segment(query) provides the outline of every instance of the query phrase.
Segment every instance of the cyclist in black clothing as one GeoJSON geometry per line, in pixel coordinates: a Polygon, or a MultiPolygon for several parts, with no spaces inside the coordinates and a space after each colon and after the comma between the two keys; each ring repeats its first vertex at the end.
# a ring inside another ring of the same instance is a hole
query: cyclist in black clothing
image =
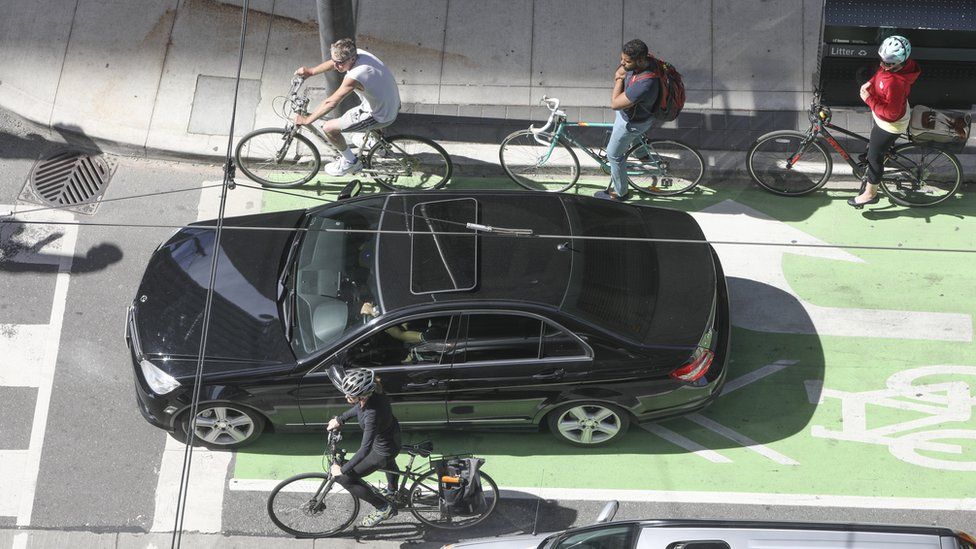
{"type": "MultiPolygon", "coordinates": [[[[393,503],[385,500],[374,492],[363,479],[370,474],[380,469],[399,471],[395,458],[399,453],[401,446],[400,426],[393,414],[389,398],[381,392],[373,371],[365,368],[349,369],[342,381],[341,389],[352,408],[329,421],[328,430],[341,430],[344,423],[355,416],[363,432],[361,447],[352,458],[342,465],[334,463],[331,468],[332,475],[336,477],[336,481],[357,498],[374,506],[377,510],[363,518],[362,526],[371,527],[395,515],[397,511],[393,503]]],[[[390,499],[397,488],[398,474],[386,473],[390,499]]]]}

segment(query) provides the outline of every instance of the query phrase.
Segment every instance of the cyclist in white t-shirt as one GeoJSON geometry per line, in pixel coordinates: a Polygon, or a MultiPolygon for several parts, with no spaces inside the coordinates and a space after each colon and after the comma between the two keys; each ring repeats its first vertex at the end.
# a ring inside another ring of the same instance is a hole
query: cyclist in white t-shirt
{"type": "Polygon", "coordinates": [[[361,100],[360,105],[347,111],[340,117],[328,120],[322,127],[329,141],[342,153],[337,159],[323,167],[326,173],[333,176],[341,176],[359,171],[363,164],[352,152],[341,132],[363,132],[388,126],[394,122],[400,107],[398,87],[391,71],[375,56],[364,50],[357,49],[354,40],[346,38],[331,45],[331,58],[312,68],[302,66],[295,71],[295,75],[305,78],[331,70],[335,70],[346,75],[337,90],[325,100],[308,116],[296,115],[295,122],[300,125],[310,124],[333,110],[351,93],[355,92],[361,100]]]}

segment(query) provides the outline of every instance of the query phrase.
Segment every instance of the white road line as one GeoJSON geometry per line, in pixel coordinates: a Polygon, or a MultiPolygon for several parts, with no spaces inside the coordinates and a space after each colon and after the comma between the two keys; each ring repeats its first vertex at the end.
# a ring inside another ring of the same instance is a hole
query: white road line
{"type": "Polygon", "coordinates": [[[642,428],[699,456],[715,463],[732,463],[732,460],[691,440],[676,432],[666,428],[658,424],[653,423],[649,424],[641,425],[642,428]]]}
{"type": "Polygon", "coordinates": [[[744,447],[765,457],[779,464],[792,466],[799,465],[798,462],[757,442],[746,436],[720,424],[698,413],[693,413],[685,418],[700,425],[743,446],[744,447]]]}
{"type": "MultiPolygon", "coordinates": [[[[194,447],[184,517],[184,530],[208,533],[221,532],[223,503],[228,470],[233,454],[229,452],[213,452],[203,448],[194,447]]],[[[185,445],[167,435],[166,447],[163,454],[155,497],[155,511],[151,532],[172,532],[175,522],[177,501],[181,476],[185,445]]]]}
{"type": "MultiPolygon", "coordinates": [[[[857,337],[881,337],[899,339],[969,342],[973,340],[973,322],[970,314],[831,307],[815,305],[800,298],[788,283],[782,267],[784,254],[802,255],[833,260],[864,263],[859,257],[839,248],[794,248],[750,246],[746,249],[736,245],[718,245],[716,249],[727,275],[757,282],[767,287],[753,285],[748,288],[750,295],[740,295],[747,289],[737,282],[730,283],[734,324],[754,331],[857,337]]],[[[822,245],[826,243],[802,231],[733,200],[727,200],[693,214],[708,238],[727,242],[733,234],[742,242],[766,242],[812,244],[822,245]]]]}
{"type": "Polygon", "coordinates": [[[721,395],[725,395],[770,375],[774,374],[783,369],[798,362],[794,360],[779,360],[775,362],[764,366],[741,376],[733,380],[729,380],[723,387],[721,395]]]}
{"type": "Polygon", "coordinates": [[[0,365],[0,386],[11,387],[36,387],[40,384],[39,373],[44,371],[44,364],[47,354],[47,349],[36,343],[48,341],[51,328],[47,325],[34,325],[0,324],[0,357],[4,357],[0,365]]]}
{"type": "Polygon", "coordinates": [[[30,533],[26,532],[22,532],[14,535],[11,547],[11,549],[27,549],[30,537],[30,533]]]}
{"type": "Polygon", "coordinates": [[[0,516],[9,517],[14,517],[18,515],[20,506],[20,499],[23,489],[23,481],[22,475],[27,457],[27,450],[2,450],[0,454],[0,494],[4,495],[0,500],[0,516]]]}
{"type": "MultiPolygon", "coordinates": [[[[64,225],[57,229],[62,232],[61,237],[42,247],[47,256],[57,251],[58,270],[52,301],[51,313],[44,339],[28,341],[20,339],[17,343],[26,347],[33,347],[34,351],[25,351],[21,358],[33,362],[34,371],[30,378],[22,377],[19,382],[30,383],[38,388],[29,445],[20,467],[15,469],[0,468],[4,473],[5,482],[11,482],[10,474],[18,481],[15,489],[9,493],[16,494],[18,503],[16,515],[16,526],[29,526],[32,513],[37,479],[46,429],[54,375],[59,349],[71,269],[78,231],[76,226],[64,225]]],[[[33,214],[24,214],[14,218],[41,219],[48,221],[74,221],[73,215],[63,211],[47,211],[33,214]]],[[[5,380],[14,376],[3,374],[5,380]]],[[[42,330],[36,329],[35,335],[42,330]]]]}
{"type": "MultiPolygon", "coordinates": [[[[550,488],[527,487],[500,488],[501,498],[530,499],[538,498],[568,501],[609,501],[679,503],[700,503],[821,507],[839,507],[889,509],[911,509],[965,511],[976,511],[976,498],[960,499],[854,496],[840,496],[801,494],[729,492],[604,489],[550,488]]],[[[281,481],[274,480],[230,479],[229,486],[230,491],[250,491],[268,493],[281,481]]]]}

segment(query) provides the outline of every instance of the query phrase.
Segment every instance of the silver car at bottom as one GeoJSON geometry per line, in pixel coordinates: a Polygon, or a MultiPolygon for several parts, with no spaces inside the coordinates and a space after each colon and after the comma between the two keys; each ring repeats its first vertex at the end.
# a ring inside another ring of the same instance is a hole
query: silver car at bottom
{"type": "Polygon", "coordinates": [[[976,549],[976,540],[967,534],[940,527],[826,523],[706,520],[641,520],[613,521],[618,507],[617,502],[609,502],[600,514],[595,524],[554,533],[487,538],[446,545],[443,549],[749,549],[760,547],[764,549],[796,549],[800,548],[841,549],[976,549]]]}

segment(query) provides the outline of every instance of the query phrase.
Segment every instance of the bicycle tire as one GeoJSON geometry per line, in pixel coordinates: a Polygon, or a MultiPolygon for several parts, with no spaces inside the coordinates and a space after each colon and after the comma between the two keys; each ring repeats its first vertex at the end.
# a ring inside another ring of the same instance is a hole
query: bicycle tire
{"type": "Polygon", "coordinates": [[[520,130],[510,134],[503,140],[499,150],[499,160],[507,175],[516,183],[527,190],[549,192],[562,192],[574,187],[580,176],[580,163],[573,149],[564,141],[560,139],[550,147],[537,141],[536,137],[552,142],[553,133],[535,133],[530,130],[520,130]]]}
{"type": "Polygon", "coordinates": [[[807,133],[791,130],[781,130],[768,133],[758,138],[752,145],[747,154],[747,168],[752,179],[762,188],[774,194],[785,196],[801,196],[821,188],[828,180],[832,172],[832,160],[829,153],[817,139],[809,140],[807,133]],[[815,153],[812,159],[803,164],[788,165],[790,157],[798,153],[807,155],[811,150],[815,153]],[[803,142],[807,142],[805,149],[801,151],[803,142]],[[798,165],[802,170],[795,169],[798,165]]]}
{"type": "Polygon", "coordinates": [[[927,145],[916,143],[906,143],[893,148],[886,158],[884,174],[880,183],[881,188],[891,201],[899,205],[911,207],[930,207],[941,203],[952,197],[958,190],[961,184],[962,172],[958,159],[950,153],[927,145]],[[896,157],[905,158],[914,165],[924,170],[924,173],[907,173],[903,170],[888,171],[896,157]]]}
{"type": "Polygon", "coordinates": [[[673,196],[687,192],[695,188],[703,178],[705,167],[704,159],[698,151],[686,144],[675,140],[654,139],[636,143],[627,153],[627,172],[630,186],[641,193],[653,196],[673,196]],[[651,147],[649,152],[644,146],[651,147]],[[653,158],[652,154],[658,158],[653,158]]]}
{"type": "Polygon", "coordinates": [[[467,517],[462,517],[461,521],[454,522],[451,516],[446,520],[432,520],[431,515],[440,516],[437,470],[432,469],[416,480],[410,488],[408,505],[411,512],[420,522],[431,527],[448,530],[462,529],[481,523],[495,511],[499,498],[498,486],[491,477],[479,470],[479,478],[487,495],[489,487],[492,496],[485,499],[489,507],[481,513],[467,517]],[[425,516],[425,512],[430,514],[425,516]]]}
{"type": "Polygon", "coordinates": [[[320,152],[309,139],[298,133],[293,134],[286,145],[288,150],[283,156],[283,160],[278,160],[282,145],[289,134],[284,128],[265,128],[250,132],[242,138],[235,149],[235,161],[237,165],[246,176],[264,186],[274,188],[292,188],[309,182],[317,175],[321,166],[320,152]],[[278,139],[262,139],[262,136],[276,136],[278,139]],[[290,164],[284,161],[290,158],[294,161],[290,164]]]}
{"type": "Polygon", "coordinates": [[[347,491],[332,490],[334,485],[329,487],[329,491],[326,495],[326,500],[334,495],[329,504],[330,508],[335,509],[338,520],[330,521],[326,517],[325,522],[332,524],[327,528],[301,528],[294,525],[286,511],[305,518],[307,522],[322,522],[316,517],[322,517],[329,508],[313,512],[309,507],[312,497],[297,495],[315,493],[314,482],[300,488],[292,484],[310,479],[320,480],[319,488],[329,480],[329,475],[322,473],[305,473],[290,477],[277,485],[268,496],[267,511],[273,523],[282,530],[297,537],[305,538],[314,537],[326,537],[343,531],[350,526],[359,514],[359,500],[347,491]],[[291,489],[284,489],[291,485],[291,489]]]}
{"type": "Polygon", "coordinates": [[[431,190],[443,188],[449,181],[453,172],[453,164],[447,152],[437,143],[427,138],[408,135],[399,135],[380,138],[368,151],[364,164],[364,170],[378,183],[390,191],[405,190],[431,190]]]}

